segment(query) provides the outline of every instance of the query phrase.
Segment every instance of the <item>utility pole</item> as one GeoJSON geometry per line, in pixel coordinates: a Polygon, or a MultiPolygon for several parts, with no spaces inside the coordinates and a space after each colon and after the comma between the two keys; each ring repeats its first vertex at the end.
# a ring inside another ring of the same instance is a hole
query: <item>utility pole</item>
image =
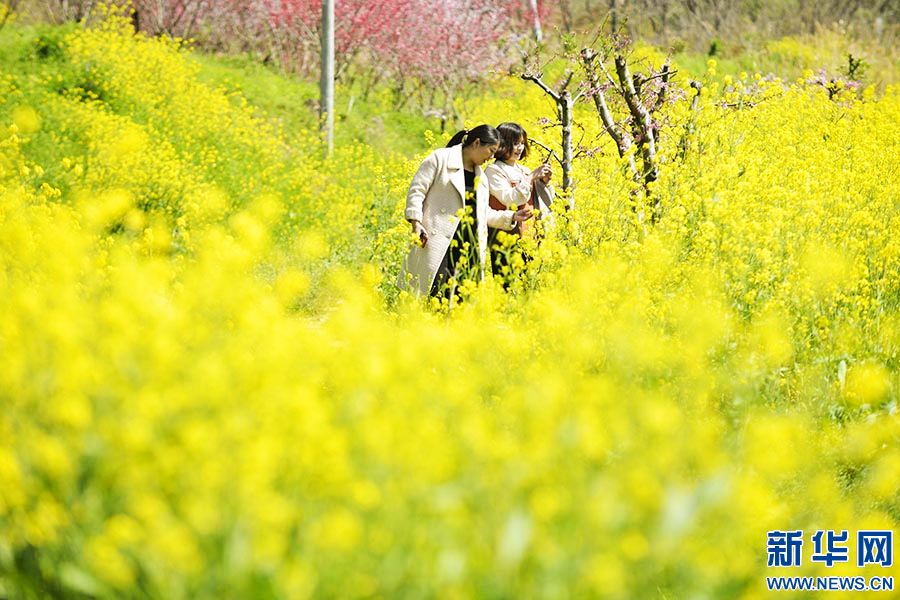
{"type": "Polygon", "coordinates": [[[532,20],[533,32],[535,39],[538,44],[542,44],[542,33],[539,9],[537,4],[537,0],[529,0],[529,5],[532,15],[532,20]]]}
{"type": "Polygon", "coordinates": [[[334,143],[334,91],[335,69],[334,40],[334,14],[335,0],[322,0],[321,72],[320,91],[320,126],[323,130],[327,147],[328,156],[332,155],[334,143]]]}

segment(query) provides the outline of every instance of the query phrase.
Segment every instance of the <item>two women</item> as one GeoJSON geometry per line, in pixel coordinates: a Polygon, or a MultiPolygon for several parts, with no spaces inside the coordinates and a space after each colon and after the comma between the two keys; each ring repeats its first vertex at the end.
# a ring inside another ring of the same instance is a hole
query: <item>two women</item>
{"type": "Polygon", "coordinates": [[[400,285],[421,295],[442,296],[452,301],[457,287],[466,278],[483,279],[488,247],[488,227],[510,231],[533,215],[528,206],[514,210],[497,210],[489,207],[489,185],[481,166],[499,151],[501,138],[497,130],[489,125],[480,125],[471,130],[458,132],[445,147],[432,152],[419,167],[408,190],[405,213],[419,242],[412,247],[405,261],[400,276],[400,285]]]}
{"type": "Polygon", "coordinates": [[[434,151],[424,160],[413,178],[406,196],[406,209],[404,213],[419,241],[409,251],[400,274],[400,285],[424,296],[443,296],[451,300],[459,283],[468,276],[483,280],[488,241],[488,226],[509,231],[532,216],[528,208],[516,210],[495,210],[489,207],[489,187],[480,166],[494,156],[500,146],[500,136],[491,125],[480,125],[469,131],[461,131],[452,137],[447,146],[434,151]]]}

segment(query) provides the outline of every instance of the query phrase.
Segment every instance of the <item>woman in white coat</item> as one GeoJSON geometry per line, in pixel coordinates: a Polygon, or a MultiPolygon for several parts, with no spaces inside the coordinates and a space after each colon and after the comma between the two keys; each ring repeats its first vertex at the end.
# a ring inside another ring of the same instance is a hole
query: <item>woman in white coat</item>
{"type": "Polygon", "coordinates": [[[484,279],[488,241],[488,226],[509,231],[532,215],[530,209],[510,210],[494,210],[489,207],[489,184],[480,167],[499,149],[499,134],[491,125],[480,125],[474,129],[457,132],[446,147],[432,152],[419,167],[408,190],[405,213],[419,242],[411,248],[400,275],[400,286],[421,295],[443,296],[452,301],[456,290],[466,275],[478,280],[484,279]]]}

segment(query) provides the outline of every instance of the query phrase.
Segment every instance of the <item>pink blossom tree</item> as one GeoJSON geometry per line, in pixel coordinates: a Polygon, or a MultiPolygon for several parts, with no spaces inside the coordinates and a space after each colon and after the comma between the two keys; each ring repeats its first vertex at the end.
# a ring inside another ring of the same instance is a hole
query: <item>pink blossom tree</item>
{"type": "Polygon", "coordinates": [[[438,3],[415,0],[410,2],[405,13],[398,18],[393,27],[382,31],[380,43],[372,49],[375,59],[388,67],[388,76],[399,85],[413,86],[412,94],[418,95],[425,105],[443,104],[444,109],[451,108],[453,99],[470,83],[479,81],[491,71],[508,67],[517,57],[505,43],[513,33],[511,13],[500,3],[489,0],[454,0],[438,3]]]}
{"type": "MultiPolygon", "coordinates": [[[[361,82],[364,91],[379,82],[389,84],[394,91],[398,107],[415,100],[423,109],[440,108],[444,118],[451,115],[454,100],[491,72],[505,70],[522,55],[513,48],[516,42],[529,38],[536,18],[542,22],[547,16],[551,3],[532,0],[395,0],[337,0],[335,22],[336,71],[338,78],[361,82]]],[[[135,26],[151,35],[167,35],[194,39],[206,49],[230,52],[252,52],[302,76],[311,76],[318,72],[322,0],[117,0],[120,4],[133,8],[135,26]]]]}
{"type": "MultiPolygon", "coordinates": [[[[416,99],[424,108],[438,107],[445,118],[452,111],[453,99],[493,70],[503,70],[519,58],[510,43],[525,36],[531,29],[534,17],[530,2],[505,2],[501,0],[387,0],[377,3],[364,0],[338,0],[336,7],[336,44],[339,78],[349,72],[367,82],[364,88],[377,81],[389,81],[396,93],[398,107],[416,99]]],[[[314,62],[318,45],[319,0],[282,0],[270,11],[270,21],[275,35],[291,43],[278,45],[288,51],[281,53],[302,71],[314,62]]],[[[542,2],[538,17],[545,18],[550,7],[542,2]]]]}
{"type": "MultiPolygon", "coordinates": [[[[335,26],[335,45],[338,75],[344,72],[351,63],[358,58],[360,52],[377,44],[385,31],[390,30],[398,16],[406,14],[413,0],[385,0],[381,2],[372,2],[365,0],[340,0],[336,3],[335,26]]],[[[273,36],[277,37],[285,59],[297,62],[291,66],[303,72],[316,61],[310,59],[318,53],[321,10],[321,0],[264,0],[268,11],[267,18],[273,36]]]]}

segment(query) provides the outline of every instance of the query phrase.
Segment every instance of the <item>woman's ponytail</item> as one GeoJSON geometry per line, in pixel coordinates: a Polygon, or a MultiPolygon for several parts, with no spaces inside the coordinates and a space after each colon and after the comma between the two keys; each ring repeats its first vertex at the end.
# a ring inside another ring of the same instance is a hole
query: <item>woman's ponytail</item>
{"type": "Polygon", "coordinates": [[[490,146],[499,143],[500,138],[499,134],[495,128],[486,124],[482,124],[470,130],[465,129],[458,132],[447,142],[447,147],[461,144],[465,147],[473,143],[476,139],[480,140],[482,144],[490,146]]]}
{"type": "Polygon", "coordinates": [[[447,147],[453,146],[467,141],[466,138],[469,132],[469,131],[465,129],[456,133],[448,142],[447,147]]]}

